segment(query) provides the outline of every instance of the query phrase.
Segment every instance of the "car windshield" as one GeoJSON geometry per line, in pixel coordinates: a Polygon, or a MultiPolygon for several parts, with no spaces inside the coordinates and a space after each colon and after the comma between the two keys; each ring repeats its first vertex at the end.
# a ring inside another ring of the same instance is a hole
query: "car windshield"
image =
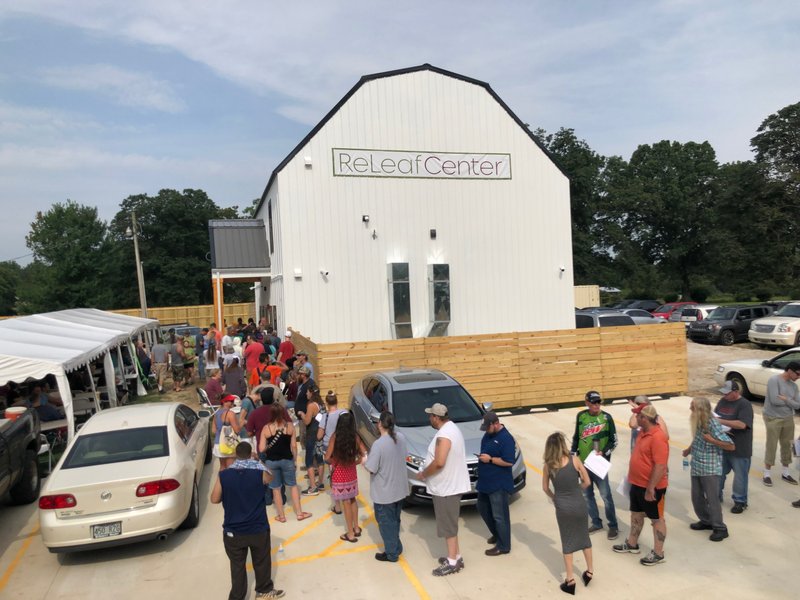
{"type": "Polygon", "coordinates": [[[163,426],[112,431],[78,436],[61,469],[77,468],[169,456],[168,448],[167,429],[163,426]]]}
{"type": "Polygon", "coordinates": [[[424,410],[437,402],[447,406],[450,419],[455,422],[475,421],[482,418],[482,412],[477,404],[461,386],[443,386],[439,387],[394,392],[393,397],[393,411],[396,425],[404,427],[417,427],[429,425],[429,416],[424,410]]]}
{"type": "Polygon", "coordinates": [[[655,313],[669,313],[675,307],[671,304],[665,304],[660,306],[653,311],[655,313]]]}
{"type": "Polygon", "coordinates": [[[774,316],[800,317],[800,305],[794,305],[790,304],[782,307],[774,313],[774,316]]]}
{"type": "Polygon", "coordinates": [[[734,318],[736,314],[736,309],[732,308],[717,308],[710,312],[706,320],[713,321],[730,320],[734,318]]]}

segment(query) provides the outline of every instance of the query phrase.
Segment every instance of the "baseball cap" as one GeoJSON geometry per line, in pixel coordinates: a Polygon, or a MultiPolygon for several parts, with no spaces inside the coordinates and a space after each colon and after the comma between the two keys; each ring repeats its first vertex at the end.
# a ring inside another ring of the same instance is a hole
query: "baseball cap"
{"type": "Polygon", "coordinates": [[[310,375],[310,369],[304,365],[298,368],[297,371],[299,374],[303,374],[310,375]]]}
{"type": "Polygon", "coordinates": [[[641,414],[647,417],[652,420],[656,419],[658,415],[655,407],[651,404],[643,404],[640,409],[637,406],[637,410],[636,414],[641,414]]]}
{"type": "Polygon", "coordinates": [[[447,407],[440,403],[434,403],[430,408],[426,408],[425,411],[428,414],[432,414],[436,416],[442,417],[446,417],[448,413],[447,407]]]}
{"type": "Polygon", "coordinates": [[[237,395],[229,394],[224,396],[221,399],[221,403],[234,402],[237,400],[240,400],[237,395]]]}
{"type": "Polygon", "coordinates": [[[796,361],[792,361],[787,364],[786,369],[800,373],[800,362],[796,361]]]}
{"type": "Polygon", "coordinates": [[[586,393],[585,398],[586,401],[592,403],[601,403],[602,399],[598,391],[590,391],[586,393]]]}
{"type": "Polygon", "coordinates": [[[483,417],[483,422],[480,427],[480,431],[486,431],[490,425],[494,424],[499,422],[499,418],[495,412],[490,411],[485,413],[483,417]]]}
{"type": "Polygon", "coordinates": [[[738,391],[739,389],[738,385],[732,380],[729,380],[718,390],[720,394],[726,395],[734,391],[738,391]]]}
{"type": "Polygon", "coordinates": [[[292,332],[288,330],[285,333],[285,337],[290,338],[288,337],[292,337],[292,332]]]}
{"type": "Polygon", "coordinates": [[[302,350],[295,352],[296,356],[305,356],[307,359],[308,357],[308,353],[306,352],[308,351],[302,350]]]}

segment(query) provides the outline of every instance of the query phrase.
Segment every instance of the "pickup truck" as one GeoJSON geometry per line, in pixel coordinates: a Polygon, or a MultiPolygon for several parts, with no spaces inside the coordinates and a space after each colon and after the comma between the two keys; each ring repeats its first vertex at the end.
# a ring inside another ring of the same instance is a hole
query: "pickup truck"
{"type": "Polygon", "coordinates": [[[38,452],[40,448],[40,423],[38,415],[35,409],[28,409],[25,413],[20,415],[16,420],[0,419],[0,498],[10,491],[12,501],[17,504],[24,504],[33,502],[38,499],[40,488],[40,480],[38,468],[38,452]]]}

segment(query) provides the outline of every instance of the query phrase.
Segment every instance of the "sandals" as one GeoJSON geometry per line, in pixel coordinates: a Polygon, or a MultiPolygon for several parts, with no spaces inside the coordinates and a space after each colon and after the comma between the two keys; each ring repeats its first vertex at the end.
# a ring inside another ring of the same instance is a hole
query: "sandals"
{"type": "Polygon", "coordinates": [[[331,512],[335,514],[340,515],[342,514],[342,510],[336,510],[335,506],[332,506],[330,509],[331,512]]]}
{"type": "Polygon", "coordinates": [[[302,513],[297,514],[297,520],[300,521],[310,518],[312,515],[312,513],[304,512],[300,512],[302,513]]]}
{"type": "Polygon", "coordinates": [[[593,572],[591,571],[584,571],[582,575],[582,579],[584,583],[585,586],[588,586],[591,581],[593,577],[593,572]]]}
{"type": "Polygon", "coordinates": [[[357,538],[361,537],[362,533],[362,529],[363,528],[359,527],[354,530],[354,534],[356,538],[357,538]]]}
{"type": "Polygon", "coordinates": [[[285,515],[283,516],[279,516],[281,515],[277,516],[276,515],[275,519],[277,522],[286,523],[286,519],[285,515]]]}
{"type": "Polygon", "coordinates": [[[340,540],[345,541],[352,543],[356,543],[359,539],[357,537],[352,539],[348,537],[347,533],[343,534],[339,537],[340,540]]]}

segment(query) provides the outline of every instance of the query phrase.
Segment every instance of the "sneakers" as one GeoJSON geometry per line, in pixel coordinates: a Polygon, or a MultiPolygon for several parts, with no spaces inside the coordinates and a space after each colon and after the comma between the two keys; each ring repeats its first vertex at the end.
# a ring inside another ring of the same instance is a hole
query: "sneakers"
{"type": "Polygon", "coordinates": [[[656,554],[654,550],[651,550],[649,554],[645,557],[639,560],[641,565],[648,566],[653,566],[661,563],[666,562],[665,557],[661,555],[656,554]]]}
{"type": "Polygon", "coordinates": [[[782,475],[781,478],[784,482],[794,485],[798,485],[798,481],[794,479],[791,475],[782,475]]]}
{"type": "Polygon", "coordinates": [[[613,540],[617,538],[619,533],[617,528],[609,527],[607,537],[608,540],[613,540]]]}
{"type": "Polygon", "coordinates": [[[690,528],[695,531],[707,530],[711,530],[713,529],[712,525],[699,521],[690,524],[690,528]]]}
{"type": "Polygon", "coordinates": [[[729,536],[727,529],[714,529],[713,533],[710,535],[709,540],[714,542],[718,542],[723,540],[729,536]]]}
{"type": "Polygon", "coordinates": [[[442,565],[440,558],[440,563],[438,567],[431,572],[435,576],[444,576],[457,573],[464,568],[464,564],[462,559],[458,559],[455,565],[450,565],[449,561],[445,557],[445,561],[442,565]]]}
{"type": "Polygon", "coordinates": [[[282,598],[286,593],[282,590],[274,589],[268,592],[260,593],[256,593],[256,600],[262,600],[282,598]]]}
{"type": "Polygon", "coordinates": [[[622,553],[627,553],[625,552],[636,554],[640,553],[640,547],[637,545],[631,545],[626,540],[621,544],[613,545],[612,548],[615,552],[622,553]]]}
{"type": "Polygon", "coordinates": [[[382,562],[398,562],[398,559],[390,559],[386,553],[384,552],[380,552],[382,553],[376,553],[374,556],[375,559],[382,562]]]}
{"type": "Polygon", "coordinates": [[[800,500],[798,500],[791,503],[793,507],[798,508],[800,508],[800,500]]]}
{"type": "MultiPolygon", "coordinates": [[[[733,507],[731,509],[731,513],[736,514],[740,514],[744,512],[744,510],[749,506],[745,503],[741,503],[735,502],[733,507]]],[[[800,507],[800,504],[798,504],[798,507],[800,507]]]]}
{"type": "Polygon", "coordinates": [[[588,534],[592,534],[603,529],[602,525],[598,526],[592,525],[588,528],[588,534]]]}
{"type": "Polygon", "coordinates": [[[772,481],[771,477],[767,476],[764,476],[762,479],[763,484],[768,487],[772,487],[773,484],[772,481]]]}
{"type": "MultiPolygon", "coordinates": [[[[446,557],[439,557],[437,560],[439,565],[443,565],[448,563],[448,558],[446,557]]],[[[461,565],[461,569],[462,567],[463,569],[464,565],[463,557],[458,559],[458,561],[461,565]]]]}
{"type": "Polygon", "coordinates": [[[320,492],[318,488],[311,488],[309,487],[301,492],[302,497],[303,496],[318,496],[320,492]]]}

